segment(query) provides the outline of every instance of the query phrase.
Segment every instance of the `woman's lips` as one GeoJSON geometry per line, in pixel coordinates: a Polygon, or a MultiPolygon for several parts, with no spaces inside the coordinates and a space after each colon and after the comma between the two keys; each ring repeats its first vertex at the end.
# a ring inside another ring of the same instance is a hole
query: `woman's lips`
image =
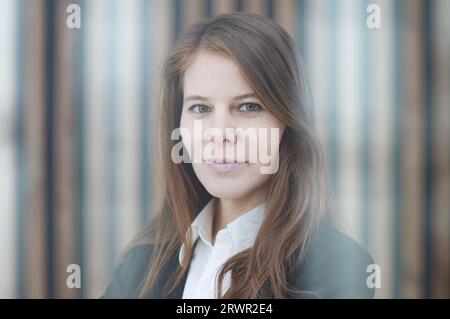
{"type": "Polygon", "coordinates": [[[247,165],[247,163],[245,162],[217,162],[213,160],[206,160],[205,162],[211,167],[216,170],[221,171],[227,171],[241,168],[247,165]]]}

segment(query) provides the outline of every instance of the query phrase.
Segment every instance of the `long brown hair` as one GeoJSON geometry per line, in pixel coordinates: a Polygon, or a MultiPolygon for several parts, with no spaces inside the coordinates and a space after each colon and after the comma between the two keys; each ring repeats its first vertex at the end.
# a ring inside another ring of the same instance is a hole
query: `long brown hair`
{"type": "Polygon", "coordinates": [[[269,111],[287,126],[280,143],[279,171],[270,177],[268,194],[266,200],[266,218],[261,226],[253,246],[233,256],[223,265],[216,282],[216,290],[221,293],[223,277],[231,270],[230,288],[221,298],[284,298],[294,290],[288,279],[288,271],[301,263],[310,237],[325,208],[326,198],[323,169],[323,157],[319,142],[313,127],[310,101],[301,58],[298,54],[295,43],[285,30],[269,18],[249,13],[231,13],[204,20],[194,25],[180,37],[163,66],[160,97],[153,114],[153,168],[156,192],[153,197],[157,202],[152,220],[131,245],[149,243],[154,246],[147,276],[143,283],[140,296],[144,297],[154,284],[158,274],[171,256],[185,243],[184,260],[166,285],[163,296],[168,296],[183,279],[187,273],[193,249],[189,227],[199,210],[207,203],[211,196],[200,183],[189,163],[176,164],[171,159],[171,149],[178,142],[171,140],[171,134],[180,124],[183,95],[183,75],[193,56],[200,49],[227,55],[237,63],[243,76],[269,111]]]}

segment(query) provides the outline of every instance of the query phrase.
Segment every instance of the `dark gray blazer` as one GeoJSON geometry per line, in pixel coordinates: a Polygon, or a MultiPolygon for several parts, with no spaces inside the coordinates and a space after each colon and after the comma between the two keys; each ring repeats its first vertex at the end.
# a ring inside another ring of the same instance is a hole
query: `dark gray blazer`
{"type": "MultiPolygon", "coordinates": [[[[311,241],[306,253],[304,261],[301,266],[287,274],[288,280],[296,289],[309,292],[289,296],[289,298],[374,298],[374,289],[367,286],[367,278],[371,273],[367,273],[367,266],[374,263],[369,254],[353,239],[332,227],[323,223],[311,241]]],[[[124,260],[117,268],[114,273],[111,281],[103,294],[102,298],[137,298],[150,261],[152,245],[141,245],[130,250],[124,260]]],[[[178,256],[179,250],[176,250],[158,276],[155,285],[147,294],[147,298],[162,298],[162,289],[170,276],[179,265],[178,256]]],[[[186,279],[186,277],[171,294],[169,298],[181,299],[186,279]]]]}

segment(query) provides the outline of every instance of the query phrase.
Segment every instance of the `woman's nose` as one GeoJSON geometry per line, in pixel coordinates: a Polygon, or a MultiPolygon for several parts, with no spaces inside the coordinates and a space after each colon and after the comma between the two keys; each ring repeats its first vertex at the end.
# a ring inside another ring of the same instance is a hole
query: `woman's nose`
{"type": "Polygon", "coordinates": [[[225,142],[226,143],[235,144],[237,139],[235,129],[230,127],[222,128],[215,127],[211,127],[206,130],[205,134],[207,142],[212,142],[216,144],[221,144],[225,142]]]}
{"type": "Polygon", "coordinates": [[[211,126],[207,128],[206,137],[207,141],[210,141],[219,144],[226,142],[227,143],[235,144],[237,138],[235,128],[235,126],[229,118],[227,114],[216,114],[213,122],[211,126]]]}

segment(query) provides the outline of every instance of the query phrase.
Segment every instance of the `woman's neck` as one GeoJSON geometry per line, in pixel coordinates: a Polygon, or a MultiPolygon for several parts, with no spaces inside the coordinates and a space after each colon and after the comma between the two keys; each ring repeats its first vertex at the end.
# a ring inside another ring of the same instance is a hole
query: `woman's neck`
{"type": "Polygon", "coordinates": [[[214,212],[212,232],[212,244],[214,245],[216,235],[218,231],[225,227],[234,220],[239,217],[253,208],[258,206],[266,199],[267,193],[267,185],[265,185],[259,189],[248,196],[243,197],[234,199],[230,199],[218,198],[216,204],[214,208],[214,212]]]}

